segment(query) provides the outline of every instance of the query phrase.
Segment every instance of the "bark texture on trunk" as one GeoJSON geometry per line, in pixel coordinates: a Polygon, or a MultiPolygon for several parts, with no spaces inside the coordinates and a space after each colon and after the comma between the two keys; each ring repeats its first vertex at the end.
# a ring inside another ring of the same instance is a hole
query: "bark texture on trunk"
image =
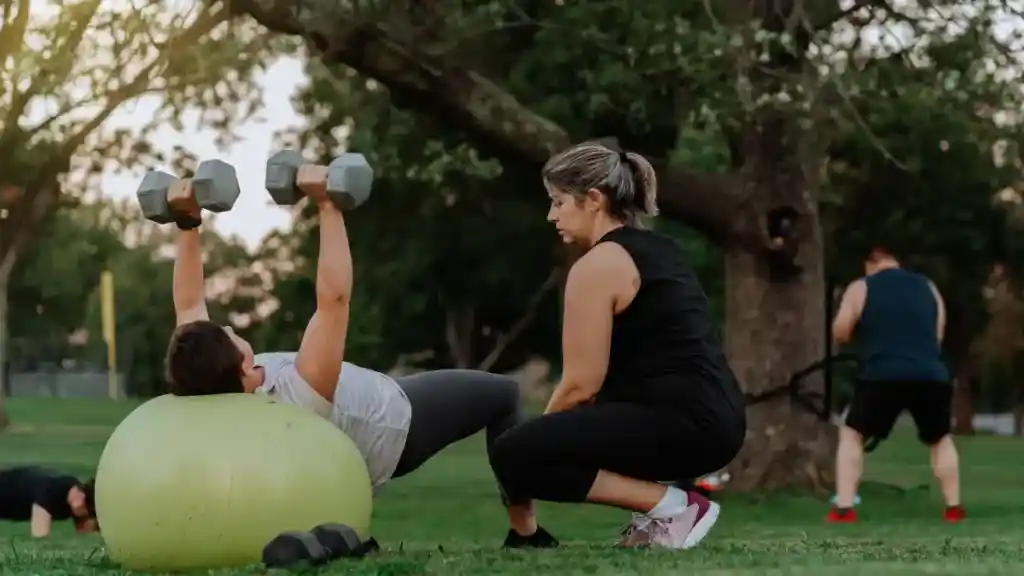
{"type": "MultiPolygon", "coordinates": [[[[726,349],[733,369],[749,397],[787,388],[793,375],[822,359],[825,353],[825,284],[822,231],[819,218],[816,173],[819,154],[806,148],[810,142],[795,124],[780,116],[768,116],[743,137],[744,175],[751,201],[745,214],[738,215],[749,222],[758,221],[771,238],[772,252],[758,253],[734,249],[726,253],[726,349]]],[[[771,490],[792,485],[824,493],[833,483],[833,454],[835,447],[835,427],[820,415],[822,406],[813,412],[793,401],[786,393],[764,402],[752,402],[747,411],[748,429],[745,446],[730,468],[730,485],[743,490],[771,490]]],[[[800,384],[803,395],[817,395],[816,404],[820,405],[826,396],[822,371],[808,375],[800,384]]]]}
{"type": "MultiPolygon", "coordinates": [[[[759,259],[744,251],[727,255],[726,266],[727,279],[726,346],[730,362],[746,393],[756,395],[787,386],[793,374],[821,359],[824,353],[822,294],[823,286],[820,264],[813,273],[808,270],[797,280],[783,284],[770,283],[768,267],[759,259]]],[[[742,490],[771,490],[794,485],[820,492],[830,489],[833,481],[833,455],[835,447],[835,427],[796,403],[786,393],[767,401],[750,405],[747,410],[748,428],[746,443],[740,454],[730,466],[730,486],[742,490]]],[[[824,375],[819,372],[806,377],[801,387],[804,393],[824,395],[824,375]]],[[[821,253],[819,243],[817,247],[803,245],[803,251],[821,253]]]]}

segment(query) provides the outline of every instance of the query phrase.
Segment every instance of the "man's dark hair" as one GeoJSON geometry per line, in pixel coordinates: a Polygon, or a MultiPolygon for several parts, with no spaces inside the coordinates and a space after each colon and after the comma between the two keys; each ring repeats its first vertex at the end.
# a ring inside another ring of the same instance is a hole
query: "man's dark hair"
{"type": "Polygon", "coordinates": [[[180,396],[193,396],[243,392],[241,369],[243,358],[242,354],[221,325],[205,320],[201,320],[182,325],[176,329],[170,340],[165,363],[168,392],[180,396]]]}
{"type": "Polygon", "coordinates": [[[872,244],[871,244],[865,254],[864,260],[875,260],[881,257],[885,257],[896,258],[896,252],[890,244],[881,242],[877,242],[872,244]]]}

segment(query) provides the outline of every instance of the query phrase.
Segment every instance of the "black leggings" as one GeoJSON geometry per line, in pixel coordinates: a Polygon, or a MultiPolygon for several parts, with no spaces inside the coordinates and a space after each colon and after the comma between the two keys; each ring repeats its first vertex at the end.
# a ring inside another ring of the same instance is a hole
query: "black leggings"
{"type": "Polygon", "coordinates": [[[486,440],[489,459],[493,462],[493,446],[496,439],[509,429],[523,421],[523,412],[518,383],[510,377],[475,370],[439,370],[396,378],[398,385],[405,391],[412,408],[412,419],[405,447],[393,477],[398,478],[415,470],[444,448],[486,429],[486,440]]]}
{"type": "Polygon", "coordinates": [[[618,402],[579,407],[569,411],[545,415],[516,427],[500,437],[491,448],[492,465],[500,483],[513,500],[535,499],[559,502],[583,502],[600,469],[633,478],[657,482],[697,477],[721,469],[733,459],[742,445],[744,424],[740,421],[721,426],[721,430],[697,423],[679,412],[635,403],[618,402]]]}

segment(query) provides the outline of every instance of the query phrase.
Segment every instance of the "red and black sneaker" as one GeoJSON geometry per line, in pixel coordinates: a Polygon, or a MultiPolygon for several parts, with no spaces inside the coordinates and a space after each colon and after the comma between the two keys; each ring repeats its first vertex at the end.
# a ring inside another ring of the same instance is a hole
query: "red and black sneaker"
{"type": "Polygon", "coordinates": [[[957,523],[965,519],[965,511],[962,505],[956,505],[954,506],[946,506],[944,513],[944,521],[952,523],[957,523]]]}
{"type": "Polygon", "coordinates": [[[856,511],[852,508],[844,508],[832,507],[826,517],[825,521],[828,523],[854,523],[857,519],[856,511]]]}

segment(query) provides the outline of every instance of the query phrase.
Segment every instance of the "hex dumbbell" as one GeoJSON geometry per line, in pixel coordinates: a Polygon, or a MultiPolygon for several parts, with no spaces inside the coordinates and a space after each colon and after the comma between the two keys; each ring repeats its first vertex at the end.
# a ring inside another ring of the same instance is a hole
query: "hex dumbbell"
{"type": "Polygon", "coordinates": [[[311,533],[326,551],[330,560],[341,558],[359,558],[379,549],[378,543],[372,537],[363,542],[354,529],[344,524],[329,523],[318,525],[312,529],[311,533]]]}
{"type": "Polygon", "coordinates": [[[151,171],[146,174],[137,190],[137,197],[145,217],[150,220],[162,224],[173,222],[190,226],[196,225],[201,209],[213,212],[224,212],[231,209],[240,194],[240,189],[235,168],[220,160],[207,160],[199,164],[192,178],[179,178],[162,171],[151,171]]]}
{"type": "Polygon", "coordinates": [[[314,535],[308,532],[293,531],[280,534],[270,541],[264,548],[262,552],[262,561],[267,568],[294,568],[301,565],[310,566],[319,566],[329,561],[330,559],[327,549],[322,546],[314,535]]]}
{"type": "MultiPolygon", "coordinates": [[[[364,156],[358,153],[346,153],[333,160],[326,168],[326,199],[342,210],[348,210],[358,207],[369,198],[373,180],[373,170],[364,156]]],[[[309,164],[299,153],[292,151],[281,151],[268,158],[265,178],[266,188],[277,205],[296,205],[305,194],[298,186],[296,181],[300,168],[309,164]]]]}
{"type": "Polygon", "coordinates": [[[379,549],[378,543],[372,537],[363,542],[354,529],[343,524],[320,524],[308,532],[285,532],[275,537],[264,547],[262,555],[263,563],[269,568],[293,568],[304,565],[309,566],[318,566],[342,558],[360,558],[379,549]]]}

